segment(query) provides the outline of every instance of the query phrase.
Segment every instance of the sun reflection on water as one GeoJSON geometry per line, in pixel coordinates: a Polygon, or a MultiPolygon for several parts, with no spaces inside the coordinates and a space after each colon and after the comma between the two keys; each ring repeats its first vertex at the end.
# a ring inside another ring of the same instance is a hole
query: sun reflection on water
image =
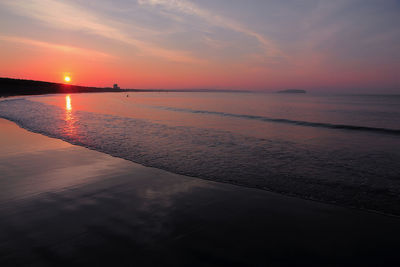
{"type": "Polygon", "coordinates": [[[66,109],[67,111],[71,111],[72,110],[71,99],[70,95],[67,95],[66,98],[66,109]]]}
{"type": "Polygon", "coordinates": [[[64,131],[70,137],[75,137],[77,136],[76,132],[76,128],[75,123],[76,121],[73,115],[72,110],[72,104],[71,97],[70,95],[66,95],[65,100],[66,100],[65,107],[65,121],[66,123],[64,131]]]}

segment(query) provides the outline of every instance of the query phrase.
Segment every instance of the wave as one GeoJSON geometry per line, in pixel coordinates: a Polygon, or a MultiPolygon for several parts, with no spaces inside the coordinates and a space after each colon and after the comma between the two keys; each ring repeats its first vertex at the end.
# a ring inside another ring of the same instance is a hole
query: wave
{"type": "Polygon", "coordinates": [[[300,126],[313,127],[335,129],[355,131],[360,131],[378,133],[383,134],[400,135],[400,129],[396,129],[373,127],[353,125],[336,124],[321,122],[310,122],[306,121],[294,120],[279,118],[274,118],[262,116],[254,115],[238,114],[222,112],[214,111],[200,110],[196,110],[180,108],[160,106],[147,106],[150,107],[165,110],[178,112],[182,112],[196,114],[201,114],[214,115],[228,117],[244,119],[262,121],[267,122],[282,123],[295,125],[300,126]]]}
{"type": "Polygon", "coordinates": [[[323,142],[323,135],[314,143],[278,138],[260,138],[243,135],[233,132],[195,127],[166,125],[146,120],[81,111],[65,110],[59,107],[22,99],[0,101],[0,117],[13,121],[23,128],[52,137],[138,163],[180,174],[221,182],[267,190],[300,197],[350,206],[387,212],[400,215],[400,170],[397,165],[400,160],[400,147],[397,139],[355,135],[339,135],[323,142]]]}

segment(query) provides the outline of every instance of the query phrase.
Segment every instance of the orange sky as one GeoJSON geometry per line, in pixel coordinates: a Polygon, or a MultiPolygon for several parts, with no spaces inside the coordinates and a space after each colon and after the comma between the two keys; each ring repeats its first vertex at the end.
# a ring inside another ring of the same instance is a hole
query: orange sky
{"type": "Polygon", "coordinates": [[[400,44],[400,7],[397,1],[370,1],[366,3],[358,0],[340,1],[304,1],[300,4],[286,3],[279,1],[249,1],[245,3],[225,1],[154,0],[122,1],[98,1],[81,3],[74,1],[35,0],[5,0],[0,3],[0,57],[0,77],[8,77],[63,82],[64,75],[68,72],[72,79],[71,83],[92,86],[111,86],[114,82],[125,88],[204,88],[227,89],[270,90],[293,88],[327,91],[381,92],[400,93],[400,57],[398,51],[400,44]]]}

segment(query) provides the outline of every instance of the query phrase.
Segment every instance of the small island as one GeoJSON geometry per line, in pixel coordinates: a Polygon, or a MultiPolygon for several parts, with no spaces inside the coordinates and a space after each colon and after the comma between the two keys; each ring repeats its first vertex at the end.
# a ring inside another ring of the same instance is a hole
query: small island
{"type": "Polygon", "coordinates": [[[288,90],[283,90],[276,92],[279,93],[284,93],[297,94],[301,93],[303,94],[307,92],[305,90],[297,89],[286,89],[288,90]]]}

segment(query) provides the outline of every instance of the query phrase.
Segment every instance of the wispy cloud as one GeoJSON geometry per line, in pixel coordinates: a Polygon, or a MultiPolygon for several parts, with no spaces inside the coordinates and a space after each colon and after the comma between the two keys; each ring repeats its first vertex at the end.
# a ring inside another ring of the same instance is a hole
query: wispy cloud
{"type": "Polygon", "coordinates": [[[106,21],[97,17],[95,13],[72,4],[61,1],[49,0],[6,0],[0,4],[8,6],[14,12],[24,16],[36,19],[53,27],[80,31],[84,31],[90,34],[96,35],[113,40],[129,44],[134,46],[139,50],[142,55],[160,57],[171,61],[199,63],[203,61],[192,56],[188,52],[166,49],[150,42],[133,38],[125,32],[116,27],[112,26],[115,22],[111,21],[106,21]]]}
{"type": "Polygon", "coordinates": [[[43,48],[60,51],[67,53],[77,54],[77,55],[94,58],[109,58],[114,57],[106,53],[96,51],[88,49],[81,48],[73,46],[62,45],[53,43],[40,41],[31,39],[18,37],[14,36],[5,36],[0,35],[0,40],[9,42],[26,44],[30,46],[42,47],[43,48]]]}
{"type": "Polygon", "coordinates": [[[200,7],[193,3],[186,0],[138,0],[138,4],[143,5],[158,6],[169,10],[179,12],[184,14],[191,15],[198,17],[204,20],[208,23],[215,26],[221,27],[241,33],[254,38],[260,43],[264,50],[266,56],[273,57],[284,57],[284,54],[278,49],[274,43],[263,35],[254,31],[243,25],[231,19],[214,13],[206,9],[200,7]]]}

